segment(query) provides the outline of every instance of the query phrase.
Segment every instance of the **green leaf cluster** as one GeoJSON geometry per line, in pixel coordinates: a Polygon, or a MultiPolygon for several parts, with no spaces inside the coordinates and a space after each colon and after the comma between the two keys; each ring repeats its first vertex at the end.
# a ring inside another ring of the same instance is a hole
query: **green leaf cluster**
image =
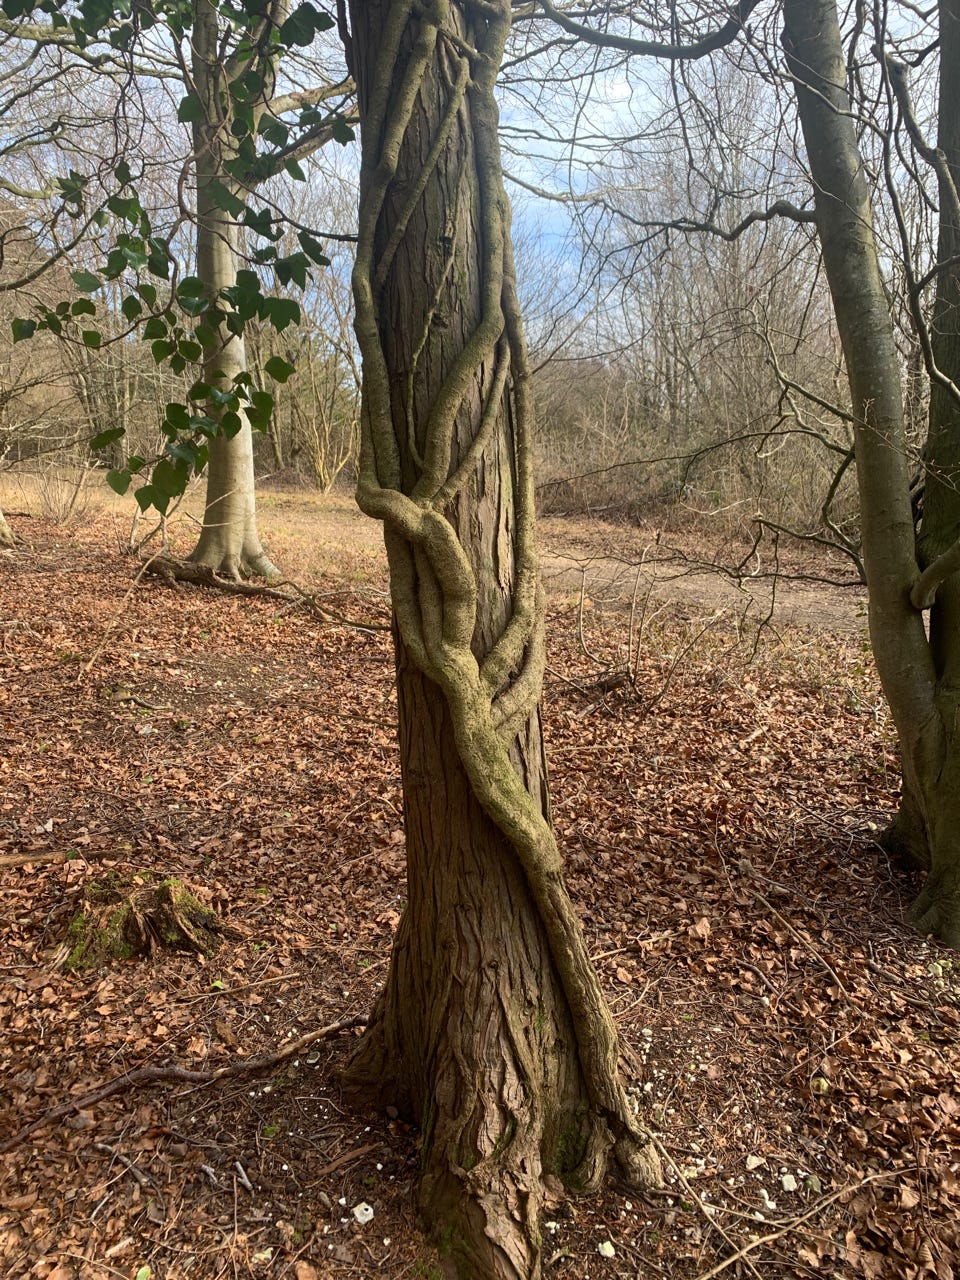
{"type": "MultiPolygon", "coordinates": [[[[110,244],[96,268],[70,272],[77,295],[12,321],[13,341],[25,341],[44,331],[82,344],[91,352],[136,333],[149,346],[154,360],[179,376],[192,366],[207,367],[207,376],[194,382],[184,402],[167,404],[163,419],[164,451],[158,459],[133,458],[107,473],[107,483],[118,493],[126,493],[137,476],[146,482],[134,490],[139,505],[165,511],[190,478],[206,465],[210,438],[239,432],[245,418],[257,429],[267,428],[274,410],[273,396],[244,373],[227,385],[209,366],[226,333],[240,337],[249,323],[269,324],[279,333],[299,324],[302,311],[296,298],[265,292],[258,270],[240,270],[232,286],[212,297],[197,275],[180,276],[175,245],[157,230],[136,189],[139,179],[125,158],[113,164],[114,191],[92,212],[92,178],[74,169],[56,179],[59,197],[70,216],[88,215],[97,229],[110,232],[110,244]],[[107,292],[129,328],[119,337],[105,325],[107,292]]],[[[330,265],[320,240],[301,230],[293,253],[280,251],[284,226],[271,209],[250,204],[247,193],[257,178],[284,170],[298,181],[306,178],[294,152],[297,137],[331,122],[330,114],[311,106],[302,109],[296,131],[263,107],[275,87],[278,61],[285,49],[305,48],[334,24],[330,15],[309,0],[296,4],[282,25],[264,28],[263,0],[211,0],[231,45],[222,101],[208,105],[191,89],[180,100],[176,116],[182,124],[203,127],[211,110],[221,114],[233,136],[222,176],[209,191],[218,205],[253,237],[252,262],[269,270],[279,288],[307,289],[312,271],[330,265]]],[[[194,0],[161,0],[149,6],[134,0],[0,0],[0,10],[11,21],[43,14],[55,30],[68,30],[77,49],[106,44],[119,51],[130,51],[143,32],[161,23],[178,39],[188,39],[196,16],[194,0]]],[[[284,385],[296,370],[290,362],[276,355],[265,363],[266,376],[284,385]]],[[[121,427],[96,434],[88,443],[95,452],[109,449],[124,435],[121,427]]],[[[343,143],[354,136],[345,119],[335,117],[332,132],[343,143]]]]}

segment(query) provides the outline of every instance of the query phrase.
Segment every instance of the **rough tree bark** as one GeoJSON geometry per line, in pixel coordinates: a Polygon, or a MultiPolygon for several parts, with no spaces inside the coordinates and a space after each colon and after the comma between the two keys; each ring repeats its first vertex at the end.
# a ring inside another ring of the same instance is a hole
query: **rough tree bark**
{"type": "MultiPolygon", "coordinates": [[[[204,108],[204,117],[193,124],[197,201],[197,274],[210,298],[237,282],[239,230],[235,221],[221,206],[217,188],[235,189],[238,185],[227,165],[234,151],[228,85],[229,72],[221,55],[217,11],[205,0],[196,0],[192,42],[192,67],[195,90],[204,108]]],[[[241,430],[230,438],[221,435],[210,441],[205,509],[201,534],[190,559],[230,578],[254,575],[272,577],[278,573],[263,549],[257,532],[252,430],[243,414],[241,430]]],[[[218,345],[204,353],[203,378],[210,386],[230,387],[234,376],[247,370],[244,340],[220,324],[218,345]]]]}
{"type": "Polygon", "coordinates": [[[540,1272],[539,1212],[550,1190],[595,1188],[612,1161],[634,1185],[659,1180],[657,1159],[618,1078],[618,1040],[567,892],[552,831],[538,706],[544,661],[542,605],[533,522],[529,374],[516,297],[493,89],[509,21],[509,0],[455,5],[443,0],[353,0],[351,51],[360,97],[362,156],[359,237],[354,287],[364,380],[359,505],[384,522],[394,609],[408,873],[408,903],[396,940],[387,981],[345,1077],[349,1088],[368,1100],[395,1106],[422,1129],[421,1206],[450,1276],[472,1280],[529,1280],[540,1272]]]}
{"type": "MultiPolygon", "coordinates": [[[[904,799],[890,842],[910,851],[929,871],[910,916],[916,926],[960,947],[960,581],[957,577],[960,510],[956,481],[960,468],[960,418],[954,393],[935,389],[931,409],[929,464],[922,536],[922,561],[918,563],[897,352],[877,254],[868,189],[848,95],[836,0],[784,0],[784,41],[813,182],[822,253],[843,347],[855,415],[855,444],[872,646],[883,690],[891,708],[901,748],[904,799]],[[929,643],[924,630],[922,609],[935,606],[929,643]]],[[[952,156],[953,177],[957,175],[957,78],[960,73],[960,41],[956,0],[941,4],[941,142],[952,156]]],[[[956,265],[939,275],[935,345],[936,361],[957,373],[956,265]]],[[[957,252],[958,228],[941,215],[940,257],[945,263],[957,252]]]]}

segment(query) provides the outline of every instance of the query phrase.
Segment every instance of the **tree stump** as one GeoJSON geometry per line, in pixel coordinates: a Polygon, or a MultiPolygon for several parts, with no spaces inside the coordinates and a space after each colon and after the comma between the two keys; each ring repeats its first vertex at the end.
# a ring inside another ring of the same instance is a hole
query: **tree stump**
{"type": "Polygon", "coordinates": [[[63,965],[68,972],[81,972],[100,967],[111,962],[151,954],[159,947],[208,955],[216,950],[225,934],[233,932],[178,879],[170,877],[162,878],[150,872],[139,872],[131,875],[90,882],[84,892],[84,905],[75,915],[68,929],[66,944],[69,949],[63,965]]]}

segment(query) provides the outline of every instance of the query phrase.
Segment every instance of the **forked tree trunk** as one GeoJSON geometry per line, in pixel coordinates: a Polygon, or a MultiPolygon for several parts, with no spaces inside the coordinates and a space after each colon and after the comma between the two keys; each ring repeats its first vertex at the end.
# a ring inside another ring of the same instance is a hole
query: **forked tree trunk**
{"type": "MultiPolygon", "coordinates": [[[[960,515],[956,483],[960,453],[957,405],[934,395],[924,530],[926,566],[922,579],[917,559],[898,357],[876,249],[869,195],[853,122],[835,0],[784,0],[784,37],[814,189],[821,247],[843,347],[855,415],[855,443],[871,639],[881,683],[892,711],[901,749],[904,801],[890,839],[929,867],[927,879],[910,916],[916,924],[950,945],[960,946],[960,589],[950,563],[937,558],[956,546],[960,515]],[[937,599],[929,644],[925,635],[921,610],[937,599]]],[[[938,293],[939,360],[956,359],[956,268],[941,275],[938,293]]],[[[941,76],[955,85],[959,71],[955,0],[941,6],[953,27],[942,31],[941,76]]],[[[957,231],[949,228],[941,233],[940,256],[955,254],[957,231]]],[[[953,157],[956,165],[956,113],[950,105],[953,157]]]]}
{"type": "Polygon", "coordinates": [[[346,1075],[348,1088],[368,1100],[396,1106],[423,1134],[421,1205],[448,1274],[462,1280],[530,1280],[540,1273],[539,1213],[550,1190],[593,1188],[613,1159],[634,1184],[658,1179],[656,1156],[635,1121],[618,1075],[618,1041],[564,885],[551,827],[538,704],[543,660],[542,607],[533,531],[528,370],[517,308],[492,89],[509,21],[509,0],[483,5],[354,0],[352,55],[360,96],[362,147],[360,230],[354,284],[363,368],[362,457],[358,499],[364,510],[384,520],[394,602],[409,896],[383,991],[346,1075]]]}
{"type": "MultiPolygon", "coordinates": [[[[217,11],[205,0],[196,0],[192,47],[194,88],[205,108],[204,118],[193,125],[197,190],[197,274],[210,298],[235,285],[238,265],[238,226],[221,205],[217,187],[231,189],[237,185],[226,166],[233,155],[227,69],[223,64],[219,46],[217,11]]],[[[198,544],[189,558],[228,577],[275,576],[277,572],[262,547],[257,531],[252,429],[241,412],[242,426],[231,438],[221,435],[210,441],[204,521],[198,544]]],[[[235,376],[246,371],[244,341],[221,324],[218,344],[205,351],[203,377],[210,386],[228,390],[235,376]]]]}

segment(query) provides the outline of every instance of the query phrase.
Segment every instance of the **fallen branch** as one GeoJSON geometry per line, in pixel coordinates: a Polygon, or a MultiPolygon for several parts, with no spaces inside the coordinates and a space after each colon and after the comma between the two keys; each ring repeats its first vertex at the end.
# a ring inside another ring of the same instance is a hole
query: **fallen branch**
{"type": "Polygon", "coordinates": [[[19,867],[32,864],[60,864],[66,862],[69,857],[76,858],[76,853],[70,854],[64,851],[34,851],[33,853],[12,855],[0,857],[0,869],[19,867]]]}
{"type": "Polygon", "coordinates": [[[0,1154],[7,1154],[40,1128],[57,1121],[77,1110],[91,1106],[119,1093],[151,1083],[184,1083],[203,1086],[230,1077],[262,1071],[288,1059],[313,1043],[332,1036],[342,1031],[366,1025],[366,1017],[355,1015],[304,1035],[276,1052],[261,1055],[211,1071],[199,1071],[176,1067],[142,1067],[126,1072],[87,1094],[52,1108],[0,1144],[0,1154]]]}

